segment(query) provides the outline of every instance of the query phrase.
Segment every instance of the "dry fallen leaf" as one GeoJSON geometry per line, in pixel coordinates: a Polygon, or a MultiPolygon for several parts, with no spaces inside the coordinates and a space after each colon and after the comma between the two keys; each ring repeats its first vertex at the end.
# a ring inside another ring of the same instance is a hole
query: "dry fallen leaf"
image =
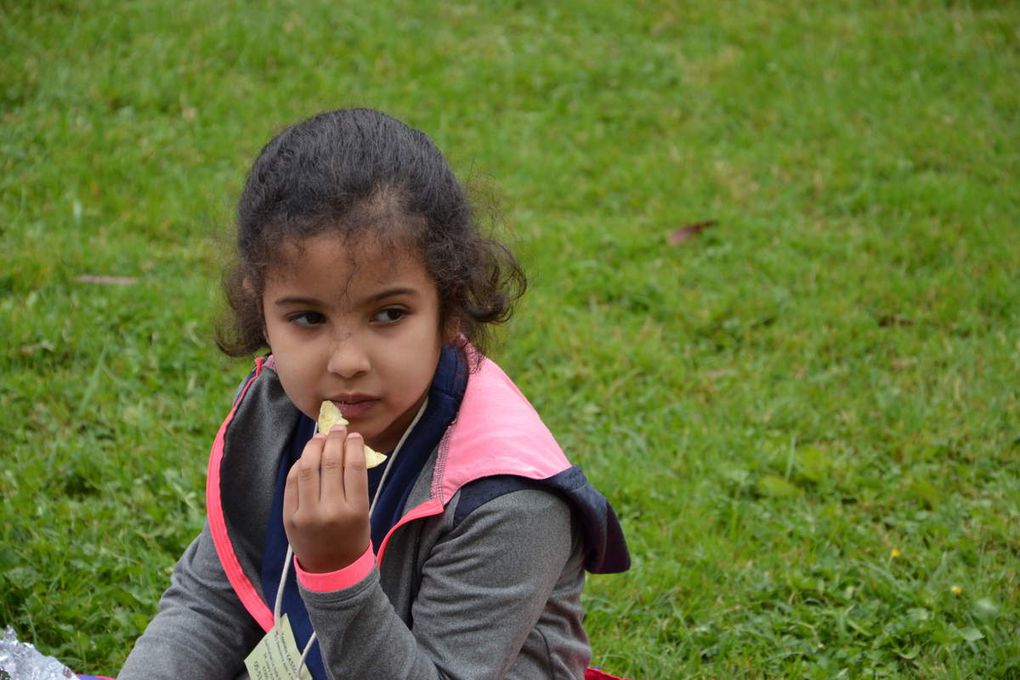
{"type": "Polygon", "coordinates": [[[678,245],[698,235],[704,230],[717,224],[717,220],[711,219],[687,224],[673,231],[669,237],[669,245],[678,245]]]}

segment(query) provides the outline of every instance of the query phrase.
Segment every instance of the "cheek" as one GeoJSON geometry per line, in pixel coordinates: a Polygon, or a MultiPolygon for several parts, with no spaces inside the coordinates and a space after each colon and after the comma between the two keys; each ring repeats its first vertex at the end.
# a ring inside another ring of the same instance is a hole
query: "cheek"
{"type": "Polygon", "coordinates": [[[317,418],[319,404],[314,395],[314,384],[310,381],[307,373],[302,371],[302,367],[286,363],[282,364],[277,360],[276,370],[282,388],[295,407],[310,417],[317,418]]]}
{"type": "Polygon", "coordinates": [[[294,404],[307,415],[311,411],[318,412],[318,403],[312,405],[317,379],[321,372],[317,364],[317,354],[305,345],[297,347],[287,333],[273,332],[273,324],[269,324],[267,338],[275,365],[275,371],[286,394],[294,404]]]}

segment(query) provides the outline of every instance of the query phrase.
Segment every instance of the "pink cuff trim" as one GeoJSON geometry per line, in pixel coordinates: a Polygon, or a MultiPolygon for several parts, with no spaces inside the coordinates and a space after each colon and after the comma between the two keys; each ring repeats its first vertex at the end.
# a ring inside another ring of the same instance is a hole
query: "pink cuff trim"
{"type": "Polygon", "coordinates": [[[294,564],[299,583],[307,590],[315,592],[331,592],[348,588],[362,581],[370,574],[376,562],[371,543],[364,553],[353,563],[341,569],[332,572],[318,573],[307,572],[300,565],[295,555],[294,564]]]}

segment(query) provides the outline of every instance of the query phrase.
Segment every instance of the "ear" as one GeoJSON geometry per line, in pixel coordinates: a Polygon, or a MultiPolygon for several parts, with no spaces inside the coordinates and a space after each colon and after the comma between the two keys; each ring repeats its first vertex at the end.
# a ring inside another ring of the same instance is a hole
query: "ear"
{"type": "Polygon", "coordinates": [[[442,334],[444,343],[454,343],[460,339],[462,328],[461,317],[452,315],[443,322],[442,334]]]}
{"type": "Polygon", "coordinates": [[[257,293],[254,283],[251,278],[252,277],[246,275],[242,277],[241,282],[241,286],[248,296],[255,297],[257,293]]]}

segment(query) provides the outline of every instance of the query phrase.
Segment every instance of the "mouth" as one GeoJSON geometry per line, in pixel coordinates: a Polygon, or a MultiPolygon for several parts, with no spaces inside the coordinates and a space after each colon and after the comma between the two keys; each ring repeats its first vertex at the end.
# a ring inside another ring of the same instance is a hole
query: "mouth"
{"type": "Polygon", "coordinates": [[[345,418],[352,419],[356,419],[362,417],[378,403],[379,399],[367,395],[355,394],[342,396],[331,400],[337,407],[345,418]]]}

